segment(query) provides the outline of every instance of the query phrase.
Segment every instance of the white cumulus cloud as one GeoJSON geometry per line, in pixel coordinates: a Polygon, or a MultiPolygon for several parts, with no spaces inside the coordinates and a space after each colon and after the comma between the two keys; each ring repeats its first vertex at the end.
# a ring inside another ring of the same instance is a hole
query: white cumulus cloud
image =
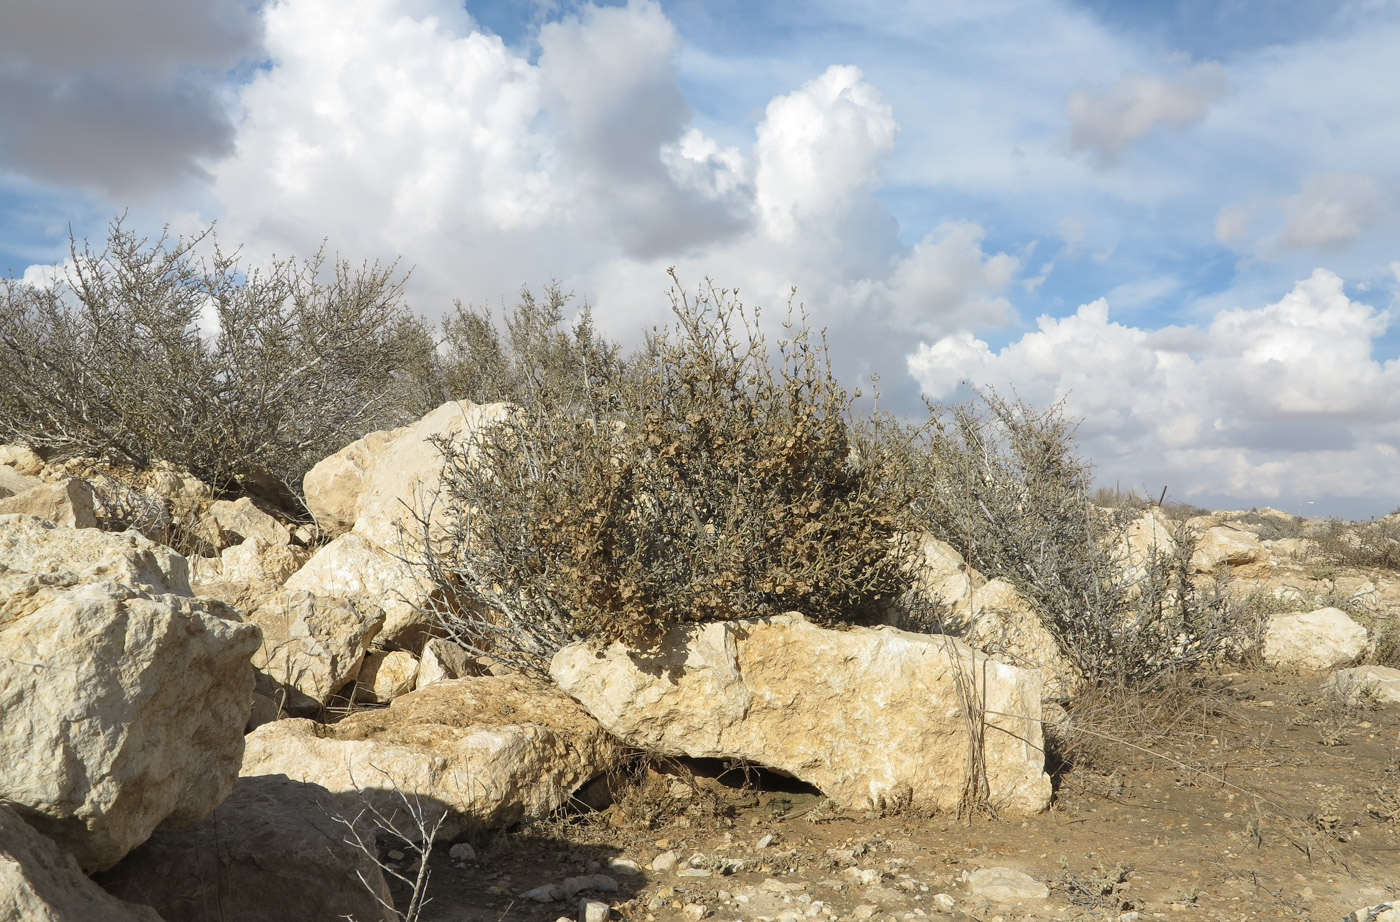
{"type": "Polygon", "coordinates": [[[1394,495],[1400,467],[1394,458],[1400,435],[1393,423],[1400,406],[1400,362],[1375,359],[1374,344],[1389,326],[1389,314],[1348,298],[1338,275],[1319,268],[1275,303],[1220,312],[1206,325],[1148,330],[1111,321],[1108,303],[1101,298],[1065,318],[1040,317],[1038,328],[997,351],[965,332],[924,343],[908,359],[909,368],[932,397],[954,398],[961,382],[1010,390],[1041,406],[1063,399],[1070,414],[1083,418],[1080,440],[1105,477],[1128,484],[1170,482],[1176,495],[1240,495],[1260,497],[1394,495]]]}

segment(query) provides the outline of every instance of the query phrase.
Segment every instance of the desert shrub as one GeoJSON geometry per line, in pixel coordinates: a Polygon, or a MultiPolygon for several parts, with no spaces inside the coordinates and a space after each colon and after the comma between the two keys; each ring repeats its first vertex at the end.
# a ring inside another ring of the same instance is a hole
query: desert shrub
{"type": "Polygon", "coordinates": [[[1330,519],[1321,530],[1310,535],[1320,544],[1320,555],[1327,561],[1337,566],[1391,570],[1400,570],[1400,523],[1388,517],[1369,522],[1357,524],[1330,519]]]}
{"type": "Polygon", "coordinates": [[[322,253],[307,261],[281,260],[262,270],[240,266],[237,253],[222,252],[208,230],[191,238],[163,236],[153,243],[125,229],[116,219],[102,251],[71,241],[71,262],[63,277],[41,288],[11,278],[0,282],[0,439],[21,442],[58,458],[81,455],[113,459],[142,468],[162,459],[224,490],[245,477],[270,475],[298,492],[302,474],[321,457],[368,430],[402,418],[402,396],[394,371],[425,360],[430,341],[401,304],[402,283],[393,266],[328,264],[322,253]],[[212,256],[198,259],[193,249],[208,239],[212,256]]]}
{"type": "Polygon", "coordinates": [[[902,496],[890,466],[898,459],[857,425],[848,395],[831,373],[825,342],[798,318],[772,354],[757,328],[757,316],[729,293],[707,285],[692,296],[673,288],[674,326],[655,332],[627,364],[595,362],[615,350],[591,340],[573,356],[587,390],[551,392],[544,379],[526,378],[527,395],[508,419],[464,444],[442,443],[445,466],[443,504],[452,525],[450,540],[423,560],[442,592],[446,626],[466,645],[541,669],[564,643],[589,636],[646,646],[671,625],[769,615],[797,609],[818,623],[843,623],[868,615],[908,589],[899,543],[909,524],[910,497],[902,496]]]}
{"type": "Polygon", "coordinates": [[[1178,532],[1176,554],[1154,554],[1139,579],[1128,578],[1115,543],[1129,513],[1104,514],[1093,506],[1088,465],[1077,456],[1073,425],[1059,404],[1043,411],[988,391],[966,404],[944,409],[914,455],[924,472],[914,507],[932,531],[957,548],[973,566],[989,576],[1008,579],[1029,602],[1071,665],[1093,684],[1116,688],[1144,688],[1180,669],[1220,657],[1237,645],[1243,625],[1221,588],[1194,584],[1188,567],[1194,543],[1184,530],[1178,532]]]}
{"type": "Polygon", "coordinates": [[[489,309],[464,306],[460,301],[442,323],[442,344],[438,352],[438,378],[444,399],[464,399],[479,403],[506,401],[518,405],[542,404],[557,407],[597,402],[606,398],[603,376],[616,377],[620,364],[620,348],[595,332],[589,307],[585,303],[572,326],[565,326],[565,311],[571,296],[552,282],[538,299],[528,287],[522,287],[517,305],[504,319],[504,329],[498,328],[489,309]]]}

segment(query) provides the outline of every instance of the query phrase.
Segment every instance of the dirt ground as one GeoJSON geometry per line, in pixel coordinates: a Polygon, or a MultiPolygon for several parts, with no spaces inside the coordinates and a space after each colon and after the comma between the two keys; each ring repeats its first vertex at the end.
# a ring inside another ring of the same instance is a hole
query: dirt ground
{"type": "Polygon", "coordinates": [[[1050,811],[1025,819],[850,815],[840,813],[816,792],[789,780],[731,766],[682,762],[647,770],[608,808],[472,838],[476,859],[454,863],[443,845],[434,850],[424,922],[543,922],[578,917],[580,899],[601,899],[622,920],[981,920],[1340,920],[1352,910],[1400,898],[1400,705],[1349,704],[1320,690],[1323,677],[1226,673],[1174,699],[1113,706],[1071,702],[1071,720],[1115,739],[1078,732],[1050,760],[1057,792],[1050,811]],[[1049,888],[1047,897],[997,902],[968,883],[970,872],[999,866],[1020,871],[1049,888]],[[541,902],[521,895],[552,883],[573,890],[568,878],[600,874],[609,878],[566,898],[541,902]],[[655,860],[671,851],[680,862],[672,870],[651,870],[655,860]]]}

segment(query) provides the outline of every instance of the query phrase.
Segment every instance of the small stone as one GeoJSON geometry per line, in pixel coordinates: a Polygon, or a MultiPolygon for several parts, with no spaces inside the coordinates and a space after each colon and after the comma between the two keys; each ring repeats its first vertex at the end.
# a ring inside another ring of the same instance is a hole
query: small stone
{"type": "Polygon", "coordinates": [[[578,918],[580,922],[607,922],[610,915],[610,907],[608,903],[596,900],[585,899],[580,901],[578,918]]]}
{"type": "Polygon", "coordinates": [[[957,900],[949,894],[941,892],[932,897],[931,902],[940,909],[951,911],[957,904],[957,900]]]}
{"type": "Polygon", "coordinates": [[[650,866],[653,871],[667,873],[674,870],[679,862],[679,855],[674,851],[666,851],[657,855],[652,861],[650,866]]]}
{"type": "Polygon", "coordinates": [[[877,910],[876,906],[869,904],[860,904],[855,907],[851,913],[852,918],[859,920],[867,920],[872,918],[877,910]]]}
{"type": "Polygon", "coordinates": [[[607,860],[606,867],[615,873],[619,873],[629,875],[637,875],[642,873],[642,869],[637,862],[631,859],[614,857],[607,860]]]}
{"type": "Polygon", "coordinates": [[[698,868],[685,868],[676,872],[677,877],[690,878],[708,878],[712,876],[712,872],[708,869],[698,868]]]}
{"type": "Polygon", "coordinates": [[[472,846],[467,843],[457,843],[450,848],[449,852],[449,856],[452,861],[466,863],[476,861],[476,855],[472,846]]]}
{"type": "Polygon", "coordinates": [[[695,903],[687,903],[682,908],[682,913],[685,919],[689,922],[698,922],[709,915],[709,911],[705,906],[695,903]]]}
{"type": "Polygon", "coordinates": [[[389,859],[395,861],[402,861],[405,857],[405,852],[395,849],[389,851],[387,854],[389,859]]]}
{"type": "Polygon", "coordinates": [[[771,834],[766,834],[756,842],[756,848],[761,849],[769,847],[774,840],[774,836],[771,834]]]}

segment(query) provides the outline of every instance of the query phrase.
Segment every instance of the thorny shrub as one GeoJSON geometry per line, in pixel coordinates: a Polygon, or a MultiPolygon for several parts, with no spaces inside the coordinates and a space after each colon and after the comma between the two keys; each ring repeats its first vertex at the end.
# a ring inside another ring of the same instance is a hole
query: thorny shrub
{"type": "Polygon", "coordinates": [[[322,254],[308,261],[278,260],[262,271],[239,265],[238,253],[225,253],[212,238],[212,228],[189,238],[146,240],[125,229],[117,218],[102,250],[70,240],[71,259],[63,276],[42,287],[11,278],[0,281],[0,439],[24,443],[55,458],[82,456],[110,459],[144,469],[164,460],[223,490],[245,477],[272,476],[298,493],[302,474],[322,457],[369,430],[402,421],[401,370],[430,360],[433,338],[401,304],[402,283],[392,266],[327,264],[322,254]],[[197,258],[194,250],[207,240],[212,244],[209,258],[197,258]]]}
{"type": "Polygon", "coordinates": [[[1216,659],[1239,647],[1244,624],[1221,586],[1198,586],[1188,568],[1194,544],[1186,530],[1178,530],[1176,553],[1152,553],[1142,574],[1132,578],[1123,566],[1118,541],[1127,516],[1102,512],[1093,505],[1088,465],[1075,453],[1074,426],[1058,404],[1042,411],[987,391],[970,402],[935,412],[936,424],[916,447],[914,467],[921,468],[914,506],[933,532],[952,544],[983,574],[1009,580],[1028,601],[1071,665],[1090,683],[1128,690],[1148,687],[1179,670],[1216,659]]]}
{"type": "Polygon", "coordinates": [[[693,296],[672,288],[673,327],[656,331],[627,363],[594,364],[591,349],[578,379],[589,383],[563,400],[527,378],[527,394],[506,422],[478,433],[469,444],[444,443],[444,502],[452,528],[448,547],[427,553],[425,563],[446,600],[445,625],[465,645],[540,669],[567,642],[589,636],[647,646],[672,625],[763,616],[798,610],[817,623],[836,624],[868,616],[908,589],[901,544],[910,529],[911,481],[890,466],[902,458],[866,435],[829,366],[826,343],[798,316],[773,354],[758,329],[758,312],[744,308],[729,291],[706,285],[693,296]]]}

